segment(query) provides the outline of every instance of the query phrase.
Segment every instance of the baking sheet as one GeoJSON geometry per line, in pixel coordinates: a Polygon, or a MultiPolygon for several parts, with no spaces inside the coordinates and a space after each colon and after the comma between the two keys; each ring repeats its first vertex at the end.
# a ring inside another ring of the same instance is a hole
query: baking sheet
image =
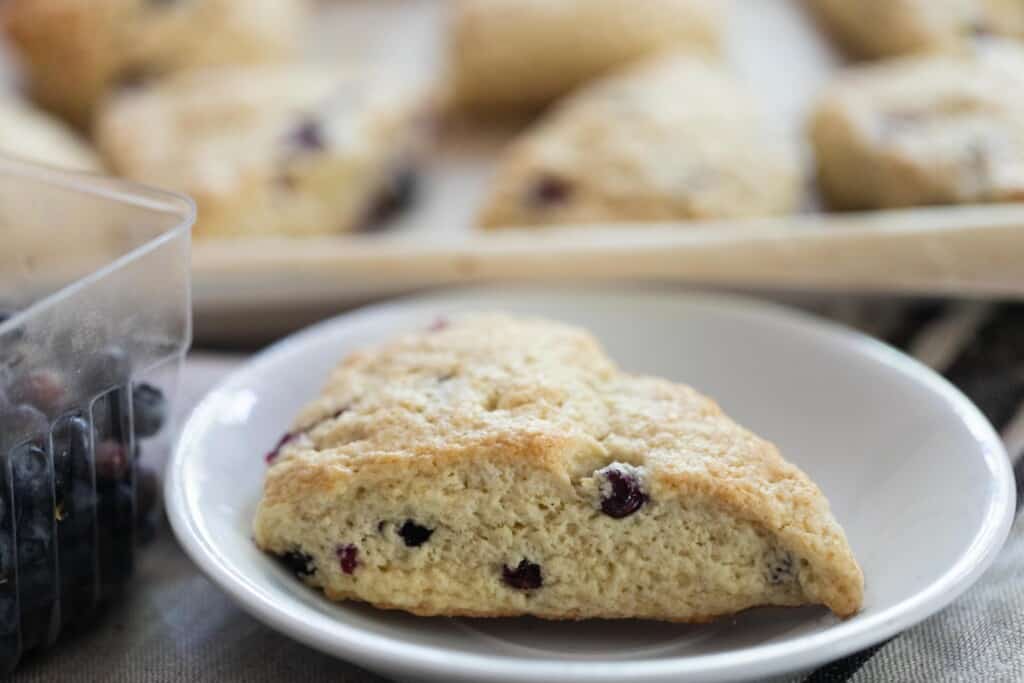
{"type": "MultiPolygon", "coordinates": [[[[521,125],[443,125],[440,142],[423,172],[420,198],[412,209],[372,234],[293,240],[281,239],[198,242],[194,248],[194,295],[200,330],[210,333],[271,324],[274,317],[300,310],[323,311],[425,287],[490,280],[586,281],[625,278],[698,283],[729,287],[1008,296],[1024,296],[1024,271],[1018,266],[1024,251],[1024,205],[928,208],[854,214],[822,214],[811,184],[800,215],[744,221],[589,227],[481,233],[471,227],[499,151],[521,125]]],[[[803,124],[816,95],[843,61],[797,0],[734,0],[727,31],[727,60],[760,101],[769,129],[796,141],[809,167],[810,161],[803,124]]],[[[311,59],[387,64],[411,80],[436,81],[443,70],[447,3],[442,0],[321,0],[308,50],[311,59]]]]}

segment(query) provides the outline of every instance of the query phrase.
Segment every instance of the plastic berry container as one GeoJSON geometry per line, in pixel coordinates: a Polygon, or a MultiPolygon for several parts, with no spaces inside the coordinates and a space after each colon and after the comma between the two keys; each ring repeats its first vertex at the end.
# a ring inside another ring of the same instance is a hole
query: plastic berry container
{"type": "Polygon", "coordinates": [[[67,173],[0,157],[0,672],[11,672],[25,653],[51,646],[62,631],[87,624],[99,605],[115,597],[132,575],[138,546],[156,533],[159,516],[158,481],[173,429],[170,423],[180,368],[191,339],[190,234],[195,208],[186,198],[101,177],[67,173]]]}

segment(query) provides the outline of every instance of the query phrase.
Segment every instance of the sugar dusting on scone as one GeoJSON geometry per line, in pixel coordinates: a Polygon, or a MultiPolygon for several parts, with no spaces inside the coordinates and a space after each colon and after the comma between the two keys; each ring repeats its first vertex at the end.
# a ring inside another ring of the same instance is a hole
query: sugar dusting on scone
{"type": "Polygon", "coordinates": [[[851,69],[842,74],[823,94],[812,117],[811,132],[822,190],[832,207],[847,209],[875,209],[923,205],[1013,201],[1024,201],[1024,49],[1014,43],[991,41],[970,54],[909,57],[851,69]]]}
{"type": "Polygon", "coordinates": [[[475,315],[348,356],[332,374],[321,395],[301,412],[292,429],[267,456],[270,465],[254,525],[256,544],[278,557],[300,578],[335,600],[356,600],[422,615],[500,616],[531,615],[549,619],[638,618],[701,622],[756,606],[822,604],[843,618],[856,613],[862,604],[863,576],[822,492],[771,445],[727,418],[715,403],[685,385],[621,372],[588,333],[565,324],[496,315],[475,315]]]}
{"type": "Polygon", "coordinates": [[[83,127],[89,126],[94,108],[107,91],[182,70],[211,65],[275,62],[295,56],[299,43],[299,35],[306,16],[306,0],[162,0],[19,0],[0,4],[0,24],[25,66],[31,91],[42,104],[83,127]]]}
{"type": "Polygon", "coordinates": [[[744,88],[719,67],[685,54],[670,54],[648,59],[588,85],[568,97],[512,144],[503,154],[478,220],[484,228],[738,218],[789,213],[798,205],[803,187],[795,149],[770,132],[744,88]]]}
{"type": "Polygon", "coordinates": [[[409,84],[391,72],[319,65],[265,65],[211,68],[179,74],[150,87],[120,93],[104,105],[98,121],[98,145],[113,168],[125,177],[189,193],[198,204],[197,236],[208,237],[332,234],[370,227],[410,201],[418,162],[426,144],[431,100],[429,88],[409,84]]]}

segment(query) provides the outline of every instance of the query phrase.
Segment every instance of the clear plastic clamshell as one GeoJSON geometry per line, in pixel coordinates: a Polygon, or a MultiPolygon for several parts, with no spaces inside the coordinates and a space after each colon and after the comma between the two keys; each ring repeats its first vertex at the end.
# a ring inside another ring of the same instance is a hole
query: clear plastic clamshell
{"type": "Polygon", "coordinates": [[[170,423],[178,373],[191,339],[190,234],[195,208],[186,198],[101,177],[67,173],[0,157],[0,672],[12,671],[24,653],[51,645],[63,629],[86,623],[99,604],[116,594],[132,574],[137,545],[156,533],[160,471],[173,430],[170,423]]]}

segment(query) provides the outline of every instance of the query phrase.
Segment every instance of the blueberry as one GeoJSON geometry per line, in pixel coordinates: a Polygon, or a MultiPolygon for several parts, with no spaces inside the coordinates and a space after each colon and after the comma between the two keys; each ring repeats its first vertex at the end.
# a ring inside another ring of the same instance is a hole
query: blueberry
{"type": "Polygon", "coordinates": [[[416,199],[419,189],[419,174],[413,167],[403,167],[393,174],[388,182],[376,196],[368,212],[364,228],[371,229],[411,206],[416,199]]]}
{"type": "Polygon", "coordinates": [[[28,487],[34,490],[47,487],[49,483],[48,471],[49,467],[48,459],[45,451],[35,446],[17,449],[17,457],[12,457],[12,473],[15,481],[18,485],[15,489],[16,499],[22,492],[18,487],[28,487]]]}
{"type": "Polygon", "coordinates": [[[504,564],[502,570],[502,575],[503,581],[509,586],[521,590],[530,590],[540,588],[543,583],[542,571],[540,565],[528,561],[524,559],[513,569],[504,564]]]}
{"type": "Polygon", "coordinates": [[[435,530],[417,524],[411,519],[407,519],[397,532],[403,539],[406,546],[411,547],[418,547],[429,540],[435,530]]]}
{"type": "Polygon", "coordinates": [[[568,200],[572,193],[572,187],[569,182],[555,175],[545,174],[538,179],[530,186],[527,196],[527,202],[530,206],[541,207],[547,207],[564,203],[568,200]]]}
{"type": "Polygon", "coordinates": [[[102,479],[113,480],[121,479],[127,472],[131,462],[124,444],[112,439],[106,439],[97,444],[95,454],[95,465],[97,477],[102,479]]]}
{"type": "Polygon", "coordinates": [[[0,416],[0,441],[10,444],[25,440],[39,438],[47,433],[49,425],[46,416],[33,406],[26,404],[20,404],[9,409],[0,416]]]}
{"type": "Polygon", "coordinates": [[[292,130],[288,136],[288,140],[291,145],[299,149],[306,151],[320,151],[326,148],[326,141],[323,129],[318,121],[310,117],[306,117],[292,130]]]}
{"type": "Polygon", "coordinates": [[[648,501],[648,496],[643,490],[638,469],[629,465],[618,463],[613,463],[595,473],[599,482],[601,498],[601,510],[606,514],[617,519],[626,517],[634,513],[648,501]]]}
{"type": "Polygon", "coordinates": [[[354,544],[345,544],[340,546],[335,550],[340,564],[341,570],[346,574],[350,575],[354,573],[359,563],[358,558],[359,550],[354,544]]]}
{"type": "Polygon", "coordinates": [[[144,438],[153,436],[161,430],[166,420],[168,408],[168,403],[162,391],[149,383],[141,383],[134,386],[132,390],[132,398],[135,432],[138,437],[144,438]]]}
{"type": "Polygon", "coordinates": [[[131,374],[131,360],[126,352],[119,347],[112,346],[103,350],[88,362],[82,376],[85,391],[90,394],[96,394],[126,382],[131,374]]]}
{"type": "Polygon", "coordinates": [[[795,572],[793,556],[786,550],[776,549],[770,553],[767,560],[766,577],[769,583],[775,585],[790,581],[794,578],[795,572]]]}
{"type": "Polygon", "coordinates": [[[8,320],[14,315],[14,311],[5,309],[0,309],[0,324],[2,324],[8,320]]]}
{"type": "Polygon", "coordinates": [[[273,449],[265,455],[264,459],[267,464],[270,464],[274,462],[280,454],[280,452],[285,445],[297,437],[296,433],[288,432],[281,437],[273,449]]]}
{"type": "Polygon", "coordinates": [[[148,468],[140,468],[137,473],[136,478],[136,515],[139,517],[145,517],[153,509],[156,502],[159,488],[156,473],[152,470],[148,468]]]}
{"type": "Polygon", "coordinates": [[[445,316],[437,316],[433,322],[428,326],[427,331],[430,332],[438,332],[444,330],[450,326],[450,321],[445,316]]]}
{"type": "Polygon", "coordinates": [[[10,392],[16,399],[30,404],[47,413],[54,413],[60,408],[67,398],[67,387],[61,374],[54,370],[46,369],[37,369],[29,372],[16,381],[10,392]]]}
{"type": "Polygon", "coordinates": [[[65,505],[65,499],[71,493],[76,459],[89,458],[91,430],[87,422],[78,415],[61,419],[54,430],[53,447],[55,499],[58,511],[58,521],[63,521],[64,514],[69,511],[69,506],[65,505]]]}
{"type": "Polygon", "coordinates": [[[278,556],[279,560],[295,575],[299,577],[312,576],[316,571],[316,567],[311,556],[299,550],[295,550],[284,553],[278,556]]]}
{"type": "Polygon", "coordinates": [[[330,415],[315,423],[304,431],[311,431],[320,425],[329,421],[336,420],[346,413],[351,408],[347,404],[330,415]]]}

